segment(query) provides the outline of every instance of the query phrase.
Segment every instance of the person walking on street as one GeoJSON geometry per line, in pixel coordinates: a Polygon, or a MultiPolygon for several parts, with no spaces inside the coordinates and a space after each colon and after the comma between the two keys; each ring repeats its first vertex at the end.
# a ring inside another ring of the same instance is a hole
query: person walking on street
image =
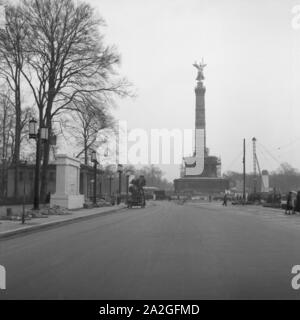
{"type": "Polygon", "coordinates": [[[227,206],[227,194],[225,193],[223,200],[223,206],[227,206]]]}
{"type": "Polygon", "coordinates": [[[291,214],[292,206],[292,194],[290,191],[287,196],[286,208],[285,213],[286,214],[290,215],[291,214]]]}

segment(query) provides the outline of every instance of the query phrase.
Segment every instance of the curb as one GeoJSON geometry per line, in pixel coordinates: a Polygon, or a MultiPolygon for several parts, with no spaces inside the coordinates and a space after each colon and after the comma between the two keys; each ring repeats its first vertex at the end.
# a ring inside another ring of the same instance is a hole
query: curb
{"type": "Polygon", "coordinates": [[[18,235],[22,235],[33,232],[38,231],[45,229],[51,229],[51,228],[56,226],[60,226],[90,219],[120,211],[126,208],[127,207],[122,207],[120,208],[113,208],[113,209],[102,212],[97,213],[86,216],[82,216],[76,217],[72,219],[61,220],[59,221],[54,221],[37,225],[22,228],[14,230],[6,231],[0,233],[0,239],[3,239],[13,237],[18,235]]]}

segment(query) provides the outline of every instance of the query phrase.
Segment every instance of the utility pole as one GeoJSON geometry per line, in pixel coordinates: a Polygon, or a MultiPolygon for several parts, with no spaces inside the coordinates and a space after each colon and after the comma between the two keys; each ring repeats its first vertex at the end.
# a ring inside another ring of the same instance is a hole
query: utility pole
{"type": "Polygon", "coordinates": [[[254,176],[253,181],[253,193],[256,194],[257,190],[257,180],[256,163],[256,139],[254,136],[252,140],[253,144],[253,172],[254,176]]]}
{"type": "Polygon", "coordinates": [[[128,172],[126,175],[126,204],[128,204],[129,189],[129,178],[130,176],[128,172]]]}
{"type": "Polygon", "coordinates": [[[243,141],[243,205],[245,204],[246,198],[246,191],[245,193],[246,189],[245,187],[246,171],[246,162],[245,158],[246,154],[245,139],[243,141]]]}

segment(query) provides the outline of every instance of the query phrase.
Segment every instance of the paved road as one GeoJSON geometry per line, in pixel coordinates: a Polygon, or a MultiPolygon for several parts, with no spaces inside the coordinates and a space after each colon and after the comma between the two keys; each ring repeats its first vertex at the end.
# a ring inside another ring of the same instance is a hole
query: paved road
{"type": "Polygon", "coordinates": [[[123,210],[117,213],[1,241],[0,263],[7,268],[7,291],[0,291],[0,299],[156,299],[271,299],[300,298],[300,291],[296,291],[291,288],[291,269],[293,265],[300,264],[300,217],[284,217],[281,212],[268,211],[262,212],[255,208],[222,207],[218,204],[191,204],[179,205],[167,202],[161,202],[143,209],[123,210]]]}

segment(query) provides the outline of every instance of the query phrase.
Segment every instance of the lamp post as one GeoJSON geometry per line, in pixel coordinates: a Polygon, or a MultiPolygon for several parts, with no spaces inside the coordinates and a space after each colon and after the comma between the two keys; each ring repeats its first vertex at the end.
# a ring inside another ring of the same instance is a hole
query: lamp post
{"type": "Polygon", "coordinates": [[[32,139],[36,139],[37,135],[37,122],[33,117],[29,122],[29,138],[32,139]]]}
{"type": "Polygon", "coordinates": [[[110,191],[109,189],[110,199],[111,205],[115,205],[115,196],[112,190],[112,182],[114,178],[113,174],[112,173],[109,177],[109,182],[110,180],[109,187],[110,191]]]}
{"type": "Polygon", "coordinates": [[[101,173],[100,171],[100,175],[99,190],[99,196],[101,200],[102,198],[102,178],[101,173]]]}
{"type": "Polygon", "coordinates": [[[110,198],[112,195],[112,182],[113,178],[111,174],[109,177],[109,192],[110,198]]]}
{"type": "Polygon", "coordinates": [[[118,195],[117,204],[120,204],[121,200],[122,184],[122,178],[123,166],[120,164],[118,164],[117,170],[119,174],[119,186],[118,195]]]}
{"type": "Polygon", "coordinates": [[[26,173],[25,175],[26,171],[27,161],[24,162],[24,166],[23,183],[23,195],[22,212],[22,224],[25,224],[25,211],[26,195],[26,173]]]}
{"type": "Polygon", "coordinates": [[[97,204],[96,197],[97,181],[97,164],[98,164],[96,151],[94,150],[93,149],[91,156],[91,160],[94,164],[94,180],[93,197],[93,202],[95,206],[97,204]]]}
{"type": "Polygon", "coordinates": [[[32,139],[36,140],[36,159],[35,170],[34,191],[34,204],[33,209],[35,210],[39,210],[40,196],[40,164],[41,156],[40,158],[41,152],[41,142],[43,141],[47,141],[49,132],[48,128],[44,127],[41,126],[41,121],[40,123],[40,127],[38,130],[37,126],[37,122],[33,117],[29,122],[29,138],[32,139]]]}

